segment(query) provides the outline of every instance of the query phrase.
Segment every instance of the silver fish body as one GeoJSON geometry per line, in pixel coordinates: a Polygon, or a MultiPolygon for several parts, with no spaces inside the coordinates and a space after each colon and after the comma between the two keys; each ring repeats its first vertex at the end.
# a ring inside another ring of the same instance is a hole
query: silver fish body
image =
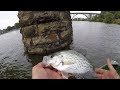
{"type": "Polygon", "coordinates": [[[71,75],[75,77],[77,79],[94,79],[95,77],[95,72],[93,68],[93,67],[85,57],[81,54],[73,50],[65,50],[63,51],[57,52],[51,55],[45,56],[43,58],[43,63],[47,66],[51,65],[51,66],[60,71],[61,71],[63,78],[64,78],[68,79],[69,75],[71,75]]]}

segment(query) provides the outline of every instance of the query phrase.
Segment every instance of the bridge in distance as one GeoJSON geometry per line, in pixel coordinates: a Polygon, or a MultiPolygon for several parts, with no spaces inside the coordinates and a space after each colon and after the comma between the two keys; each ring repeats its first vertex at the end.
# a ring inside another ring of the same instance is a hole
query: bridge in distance
{"type": "Polygon", "coordinates": [[[70,13],[72,16],[71,15],[72,20],[73,20],[75,16],[82,14],[82,15],[86,16],[87,19],[91,20],[92,17],[96,15],[99,15],[100,13],[101,12],[88,11],[89,12],[85,11],[86,12],[82,11],[70,11],[70,13]]]}

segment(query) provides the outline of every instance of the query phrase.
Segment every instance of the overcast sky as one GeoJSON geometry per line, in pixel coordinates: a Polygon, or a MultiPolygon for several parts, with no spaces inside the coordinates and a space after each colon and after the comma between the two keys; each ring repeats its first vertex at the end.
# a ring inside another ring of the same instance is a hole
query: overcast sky
{"type": "Polygon", "coordinates": [[[20,21],[19,20],[17,16],[18,12],[16,11],[0,11],[0,29],[4,29],[8,26],[13,26],[16,22],[20,21]]]}
{"type": "MultiPolygon", "coordinates": [[[[18,12],[19,11],[0,11],[0,29],[4,29],[8,27],[6,26],[12,26],[17,22],[19,22],[19,20],[17,16],[18,12]]],[[[100,11],[70,11],[73,12],[95,12],[100,13],[100,11]]],[[[83,15],[77,15],[76,17],[87,18],[83,15]]],[[[72,15],[71,14],[71,16],[72,16],[72,15]]]]}

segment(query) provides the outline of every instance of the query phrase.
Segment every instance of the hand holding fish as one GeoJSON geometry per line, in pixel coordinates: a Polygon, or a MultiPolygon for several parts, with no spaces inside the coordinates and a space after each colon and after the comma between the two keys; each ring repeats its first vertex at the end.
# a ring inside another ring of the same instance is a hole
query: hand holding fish
{"type": "Polygon", "coordinates": [[[32,79],[62,79],[62,77],[57,70],[52,69],[47,67],[44,67],[44,65],[41,61],[41,63],[39,63],[33,67],[32,72],[32,79]]]}
{"type": "Polygon", "coordinates": [[[100,68],[96,68],[94,72],[94,69],[92,65],[91,65],[87,59],[88,58],[86,58],[81,54],[73,50],[69,50],[65,51],[57,52],[51,55],[45,56],[43,57],[43,61],[35,66],[33,67],[32,72],[32,79],[69,79],[69,78],[71,75],[75,77],[77,79],[96,79],[97,76],[98,79],[120,79],[120,77],[117,72],[112,65],[109,59],[107,59],[107,64],[109,68],[109,70],[105,70],[100,68]],[[95,78],[95,75],[96,73],[96,76],[95,78]]]}
{"type": "Polygon", "coordinates": [[[109,68],[109,70],[105,70],[98,68],[95,69],[96,73],[97,73],[96,76],[97,78],[102,79],[120,79],[120,77],[112,65],[109,58],[108,60],[107,58],[107,64],[109,68]]]}

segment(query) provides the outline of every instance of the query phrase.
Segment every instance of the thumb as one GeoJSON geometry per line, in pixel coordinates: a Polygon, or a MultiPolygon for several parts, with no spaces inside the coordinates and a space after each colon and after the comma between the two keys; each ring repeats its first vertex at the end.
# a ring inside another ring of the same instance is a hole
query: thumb
{"type": "Polygon", "coordinates": [[[109,70],[115,70],[112,64],[111,63],[109,58],[107,58],[107,63],[109,70]]]}
{"type": "Polygon", "coordinates": [[[45,64],[42,62],[39,63],[35,66],[41,67],[45,67],[45,64]]]}

